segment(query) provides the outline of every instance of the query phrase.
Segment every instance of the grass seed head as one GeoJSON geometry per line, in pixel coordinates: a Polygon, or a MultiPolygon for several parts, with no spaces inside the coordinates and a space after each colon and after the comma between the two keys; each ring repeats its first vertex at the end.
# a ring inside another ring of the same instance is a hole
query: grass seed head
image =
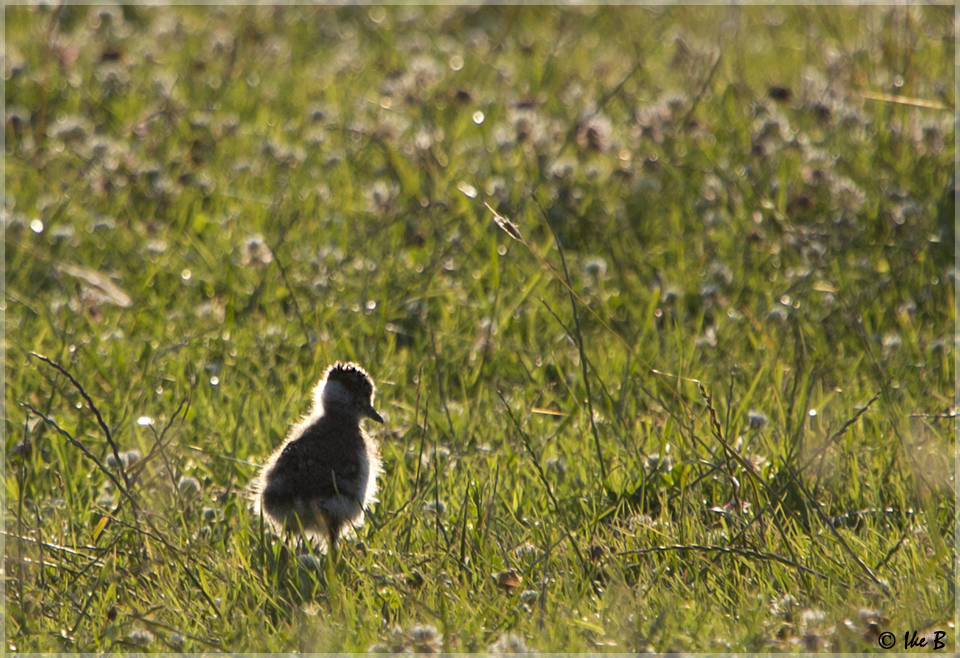
{"type": "Polygon", "coordinates": [[[498,226],[514,239],[521,242],[525,241],[518,227],[511,221],[494,210],[488,203],[483,204],[493,213],[494,219],[498,226]]]}

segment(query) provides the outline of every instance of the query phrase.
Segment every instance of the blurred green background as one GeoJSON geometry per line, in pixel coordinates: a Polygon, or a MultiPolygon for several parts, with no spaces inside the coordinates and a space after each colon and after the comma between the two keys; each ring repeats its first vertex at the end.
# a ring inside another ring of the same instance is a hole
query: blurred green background
{"type": "Polygon", "coordinates": [[[5,590],[9,651],[775,651],[875,649],[881,631],[954,632],[955,19],[952,7],[109,7],[6,7],[5,120],[6,371],[5,590]],[[372,429],[385,457],[379,500],[332,572],[321,557],[292,554],[248,512],[244,491],[257,468],[309,406],[309,392],[327,364],[355,359],[375,377],[385,427],[372,429]],[[513,223],[522,241],[499,229],[485,203],[513,223]],[[75,384],[30,351],[41,353],[72,374],[75,384]]]}

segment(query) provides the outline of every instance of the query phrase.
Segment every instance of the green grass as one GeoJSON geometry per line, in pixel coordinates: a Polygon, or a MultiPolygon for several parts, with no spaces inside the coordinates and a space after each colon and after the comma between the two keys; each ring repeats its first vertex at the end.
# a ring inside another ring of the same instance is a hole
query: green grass
{"type": "Polygon", "coordinates": [[[26,8],[6,8],[6,397],[5,546],[6,644],[10,651],[363,651],[369,648],[462,651],[770,651],[877,649],[877,631],[944,630],[954,644],[954,71],[953,14],[949,7],[349,8],[26,8]],[[385,458],[378,503],[331,571],[307,556],[296,558],[249,513],[243,489],[309,403],[310,388],[333,359],[357,360],[376,378],[385,426],[372,428],[385,458]],[[142,459],[121,474],[108,435],[121,452],[139,450],[142,459]],[[516,226],[522,243],[499,228],[485,202],[516,226]]]}

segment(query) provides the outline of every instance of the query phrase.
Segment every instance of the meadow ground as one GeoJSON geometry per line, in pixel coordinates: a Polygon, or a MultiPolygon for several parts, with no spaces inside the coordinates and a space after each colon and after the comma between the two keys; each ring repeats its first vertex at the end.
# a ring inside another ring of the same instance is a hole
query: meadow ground
{"type": "Polygon", "coordinates": [[[954,643],[954,14],[951,7],[534,8],[116,8],[7,6],[5,74],[5,632],[8,651],[268,651],[309,650],[768,651],[877,649],[879,633],[944,631],[948,648],[954,643]],[[380,501],[332,570],[314,555],[293,556],[248,510],[243,490],[292,422],[309,408],[310,388],[334,359],[357,360],[376,378],[385,426],[372,428],[385,456],[380,501]]]}

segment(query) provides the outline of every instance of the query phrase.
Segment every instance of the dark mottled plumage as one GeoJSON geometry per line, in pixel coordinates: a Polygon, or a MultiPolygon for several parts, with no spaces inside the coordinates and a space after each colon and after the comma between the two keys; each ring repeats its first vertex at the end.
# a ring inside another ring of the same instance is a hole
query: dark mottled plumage
{"type": "Polygon", "coordinates": [[[277,531],[300,531],[334,546],[347,526],[362,524],[364,510],[375,500],[376,478],[380,471],[380,461],[377,443],[360,428],[360,420],[364,417],[383,422],[371,404],[375,390],[372,381],[363,369],[353,363],[336,363],[328,369],[314,390],[314,406],[310,415],[292,427],[287,439],[273,454],[254,483],[255,507],[277,531]]]}

